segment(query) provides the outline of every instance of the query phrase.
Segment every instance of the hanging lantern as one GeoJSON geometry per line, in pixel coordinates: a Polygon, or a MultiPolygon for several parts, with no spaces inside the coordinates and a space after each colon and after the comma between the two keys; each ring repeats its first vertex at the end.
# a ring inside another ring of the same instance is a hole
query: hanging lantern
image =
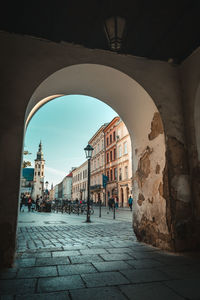
{"type": "Polygon", "coordinates": [[[123,36],[125,28],[126,22],[124,18],[118,16],[114,16],[107,19],[105,21],[104,27],[109,44],[111,50],[117,52],[121,49],[123,36]]]}

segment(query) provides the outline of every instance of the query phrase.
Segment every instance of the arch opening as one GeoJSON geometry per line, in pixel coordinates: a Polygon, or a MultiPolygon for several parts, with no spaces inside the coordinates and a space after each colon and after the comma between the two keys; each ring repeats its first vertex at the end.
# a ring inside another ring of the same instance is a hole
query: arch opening
{"type": "MultiPolygon", "coordinates": [[[[134,198],[133,226],[138,239],[162,248],[169,248],[169,231],[166,218],[166,200],[164,197],[164,182],[163,175],[165,171],[165,140],[163,124],[158,110],[154,102],[148,93],[132,78],[117,70],[107,66],[92,64],[82,64],[67,67],[56,72],[43,81],[35,91],[30,100],[26,111],[25,120],[26,124],[41,105],[54,98],[64,95],[70,95],[77,94],[90,96],[101,100],[115,110],[124,122],[130,134],[132,145],[132,170],[133,174],[132,191],[134,198]]],[[[126,189],[123,194],[126,194],[126,189]]]]}

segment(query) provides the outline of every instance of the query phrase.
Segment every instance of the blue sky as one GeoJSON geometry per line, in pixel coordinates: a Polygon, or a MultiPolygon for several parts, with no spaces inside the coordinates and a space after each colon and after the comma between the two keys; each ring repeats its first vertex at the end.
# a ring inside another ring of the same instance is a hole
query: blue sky
{"type": "Polygon", "coordinates": [[[103,102],[91,97],[79,95],[69,95],[51,101],[39,109],[30,121],[26,132],[24,146],[24,150],[28,150],[31,154],[24,157],[25,160],[30,160],[34,168],[34,161],[40,140],[42,141],[45,164],[45,180],[54,185],[60,182],[64,176],[68,174],[72,167],[77,167],[85,161],[85,154],[84,150],[89,140],[102,124],[109,122],[118,114],[115,111],[103,102]]]}

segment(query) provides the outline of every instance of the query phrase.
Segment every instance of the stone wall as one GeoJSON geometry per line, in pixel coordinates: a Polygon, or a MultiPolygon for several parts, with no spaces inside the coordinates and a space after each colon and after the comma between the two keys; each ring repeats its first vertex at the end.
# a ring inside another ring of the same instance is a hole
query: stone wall
{"type": "Polygon", "coordinates": [[[69,94],[80,93],[98,98],[108,104],[120,114],[130,133],[133,147],[133,162],[135,198],[134,228],[138,239],[166,249],[177,250],[188,248],[191,209],[184,129],[181,101],[180,74],[178,68],[167,63],[139,58],[127,55],[120,55],[106,51],[86,49],[82,47],[65,43],[57,44],[44,40],[0,32],[1,46],[0,50],[1,74],[1,105],[0,109],[1,131],[1,150],[3,155],[0,168],[0,177],[2,196],[0,203],[0,262],[10,266],[14,254],[18,206],[18,199],[21,161],[23,145],[24,125],[27,118],[34,107],[44,98],[57,94],[69,94]],[[63,76],[67,70],[67,75],[63,76]]]}
{"type": "Polygon", "coordinates": [[[187,139],[188,151],[188,159],[189,165],[190,179],[192,198],[192,205],[193,215],[196,221],[194,231],[196,234],[196,242],[200,247],[200,67],[199,69],[200,61],[200,49],[197,49],[192,55],[183,62],[179,69],[182,87],[183,94],[182,94],[184,114],[185,120],[185,130],[187,139]]]}

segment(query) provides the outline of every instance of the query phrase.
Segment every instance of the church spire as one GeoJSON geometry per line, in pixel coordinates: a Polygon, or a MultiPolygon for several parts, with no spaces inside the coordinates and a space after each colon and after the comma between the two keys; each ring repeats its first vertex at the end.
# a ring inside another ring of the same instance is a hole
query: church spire
{"type": "Polygon", "coordinates": [[[40,140],[39,148],[37,154],[37,158],[35,159],[41,161],[44,160],[43,156],[42,147],[42,143],[40,140]]]}

